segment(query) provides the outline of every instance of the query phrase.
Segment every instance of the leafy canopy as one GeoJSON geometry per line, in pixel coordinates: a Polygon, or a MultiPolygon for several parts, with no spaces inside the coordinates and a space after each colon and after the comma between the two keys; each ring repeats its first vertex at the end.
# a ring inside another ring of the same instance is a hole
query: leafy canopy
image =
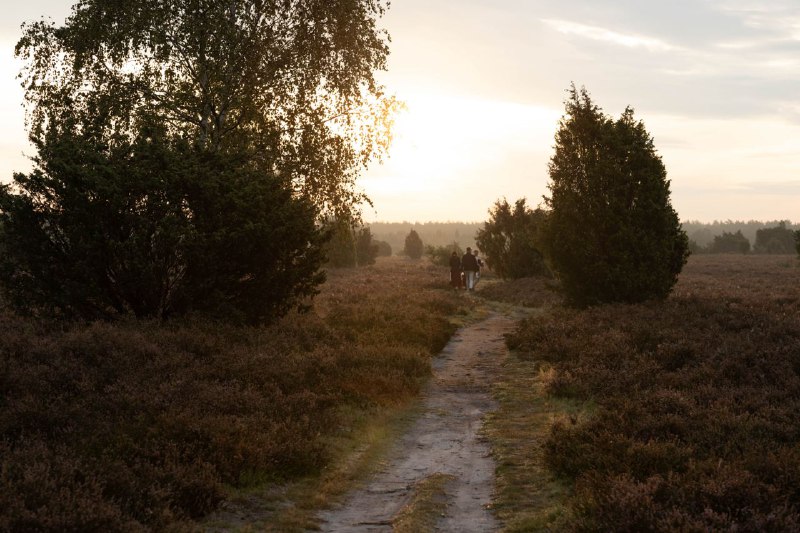
{"type": "Polygon", "coordinates": [[[15,184],[24,192],[16,194],[0,189],[0,247],[8,251],[0,257],[0,276],[7,296],[17,309],[96,319],[130,313],[140,317],[164,317],[191,312],[202,312],[238,322],[264,322],[281,315],[316,292],[315,287],[324,280],[317,270],[322,260],[323,235],[316,225],[316,208],[307,200],[298,197],[281,181],[246,166],[234,155],[200,152],[190,146],[170,144],[157,134],[109,149],[81,136],[58,134],[41,143],[34,172],[15,175],[15,184]]]}
{"type": "Polygon", "coordinates": [[[379,251],[379,245],[373,240],[373,236],[369,227],[362,226],[360,221],[354,218],[340,218],[327,221],[328,231],[331,236],[325,246],[328,267],[341,268],[360,266],[366,266],[374,264],[379,251]]]}
{"type": "Polygon", "coordinates": [[[374,72],[385,68],[389,36],[376,27],[377,19],[385,13],[386,3],[380,0],[146,0],[131,2],[110,0],[80,0],[63,27],[42,21],[25,25],[15,53],[27,62],[22,74],[29,110],[30,133],[35,140],[67,118],[81,117],[79,127],[111,143],[134,139],[145,124],[162,124],[170,137],[179,137],[208,151],[233,150],[249,154],[251,165],[280,176],[322,210],[334,210],[366,200],[355,188],[355,178],[366,163],[382,154],[388,144],[393,112],[399,104],[375,81],[374,72]]]}
{"type": "Polygon", "coordinates": [[[134,2],[79,0],[63,27],[42,21],[25,25],[15,51],[26,65],[21,75],[25,91],[29,136],[38,151],[31,174],[16,174],[13,186],[0,187],[0,248],[8,251],[0,260],[3,286],[18,307],[93,318],[119,313],[162,317],[196,310],[257,323],[272,319],[314,294],[319,283],[324,235],[315,223],[326,215],[357,213],[357,206],[366,199],[355,187],[356,177],[367,162],[382,155],[387,145],[396,100],[385,96],[373,73],[385,67],[389,37],[376,26],[388,3],[378,0],[145,0],[134,2]]]}

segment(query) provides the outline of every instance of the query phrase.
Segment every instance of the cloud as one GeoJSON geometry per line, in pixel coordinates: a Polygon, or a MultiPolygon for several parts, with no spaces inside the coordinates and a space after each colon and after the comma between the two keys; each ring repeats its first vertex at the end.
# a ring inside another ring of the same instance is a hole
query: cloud
{"type": "Polygon", "coordinates": [[[597,26],[592,26],[570,21],[555,19],[542,19],[542,22],[555,29],[559,32],[568,35],[574,35],[592,40],[602,41],[630,48],[642,48],[656,52],[664,52],[677,50],[681,49],[662,40],[650,37],[638,35],[621,33],[597,26]]]}
{"type": "Polygon", "coordinates": [[[745,26],[758,30],[776,34],[785,39],[800,40],[800,17],[797,13],[796,2],[779,1],[773,0],[769,2],[746,0],[720,0],[716,8],[721,12],[739,18],[745,26]]]}

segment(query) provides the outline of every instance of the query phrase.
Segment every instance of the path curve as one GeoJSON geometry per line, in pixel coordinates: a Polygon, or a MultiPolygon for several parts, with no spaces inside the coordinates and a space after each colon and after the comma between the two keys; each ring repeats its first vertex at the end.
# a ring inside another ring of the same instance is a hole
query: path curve
{"type": "Polygon", "coordinates": [[[506,353],[504,335],[512,330],[517,321],[513,317],[491,311],[483,320],[459,329],[444,349],[433,361],[433,377],[422,395],[423,408],[420,416],[395,445],[382,469],[364,486],[352,493],[340,507],[321,513],[321,532],[390,532],[393,517],[410,501],[415,485],[435,474],[453,476],[445,488],[447,503],[444,513],[436,527],[436,531],[451,532],[494,532],[501,526],[488,509],[494,487],[495,466],[489,445],[479,433],[485,415],[496,408],[489,389],[496,371],[506,353]]]}

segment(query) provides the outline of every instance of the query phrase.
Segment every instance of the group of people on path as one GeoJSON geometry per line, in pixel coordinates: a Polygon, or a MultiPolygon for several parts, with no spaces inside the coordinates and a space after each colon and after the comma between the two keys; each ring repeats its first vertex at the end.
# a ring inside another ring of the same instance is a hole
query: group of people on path
{"type": "Polygon", "coordinates": [[[456,289],[463,288],[469,291],[473,291],[480,277],[480,270],[483,265],[483,261],[479,258],[477,249],[473,252],[471,248],[467,247],[463,256],[459,258],[457,252],[453,251],[450,258],[450,281],[452,286],[456,289]]]}

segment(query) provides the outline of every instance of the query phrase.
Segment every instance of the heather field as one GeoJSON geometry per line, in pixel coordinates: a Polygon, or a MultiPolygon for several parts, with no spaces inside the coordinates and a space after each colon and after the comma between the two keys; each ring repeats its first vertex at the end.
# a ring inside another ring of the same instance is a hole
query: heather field
{"type": "MultiPolygon", "coordinates": [[[[448,290],[444,273],[426,263],[387,258],[372,267],[331,271],[309,314],[294,314],[267,328],[235,327],[200,321],[55,324],[17,317],[5,309],[0,316],[0,531],[118,531],[195,529],[196,521],[214,510],[231,495],[276,482],[322,479],[322,473],[347,468],[347,449],[364,448],[364,422],[406,407],[430,373],[430,358],[442,348],[456,328],[452,318],[465,315],[469,302],[448,290]]],[[[347,488],[319,483],[314,488],[317,499],[347,488]]]]}
{"type": "Polygon", "coordinates": [[[507,531],[800,531],[800,265],[794,256],[691,256],[671,297],[666,302],[635,305],[606,305],[580,311],[556,307],[528,318],[508,340],[513,352],[495,389],[501,407],[487,426],[499,464],[497,513],[506,521],[507,531]]]}
{"type": "MultiPolygon", "coordinates": [[[[382,449],[395,438],[391,425],[410,419],[414,402],[431,371],[430,362],[472,310],[475,300],[448,288],[444,269],[399,258],[386,258],[369,268],[333,270],[308,314],[293,314],[271,327],[232,327],[204,321],[94,323],[88,324],[43,322],[0,312],[0,530],[109,531],[224,529],[253,525],[275,531],[298,531],[315,526],[314,511],[337,499],[379,459],[382,449]]],[[[492,387],[499,406],[484,427],[498,465],[494,509],[508,531],[795,531],[800,528],[800,265],[795,256],[692,256],[667,302],[633,305],[610,305],[581,310],[561,308],[553,280],[535,279],[501,282],[488,275],[476,294],[481,297],[536,309],[507,340],[512,350],[492,387]]]]}

